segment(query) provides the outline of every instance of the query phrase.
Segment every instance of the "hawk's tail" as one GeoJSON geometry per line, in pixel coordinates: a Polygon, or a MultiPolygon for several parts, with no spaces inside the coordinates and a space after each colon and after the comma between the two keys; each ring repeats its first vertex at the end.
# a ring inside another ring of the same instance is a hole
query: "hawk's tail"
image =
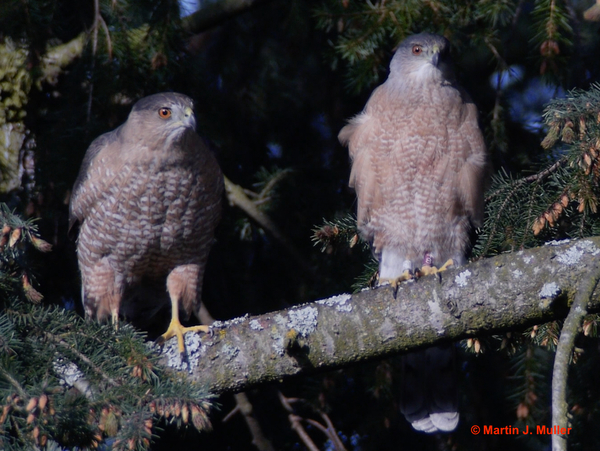
{"type": "Polygon", "coordinates": [[[457,426],[459,418],[457,376],[455,365],[455,347],[451,344],[426,349],[402,356],[402,371],[400,411],[412,425],[414,429],[430,433],[453,431],[457,426]]]}

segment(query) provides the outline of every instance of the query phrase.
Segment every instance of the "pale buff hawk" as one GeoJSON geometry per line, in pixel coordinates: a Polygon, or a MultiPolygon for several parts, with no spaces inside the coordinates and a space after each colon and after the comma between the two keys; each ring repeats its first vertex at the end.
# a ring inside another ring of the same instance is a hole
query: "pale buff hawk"
{"type": "MultiPolygon", "coordinates": [[[[350,183],[356,190],[358,201],[358,227],[362,237],[370,242],[379,261],[380,280],[408,279],[418,268],[422,275],[437,271],[434,267],[452,262],[456,265],[464,264],[470,248],[470,236],[474,228],[481,225],[483,213],[483,194],[487,160],[485,144],[478,122],[477,108],[463,89],[456,84],[449,52],[449,42],[442,36],[423,33],[409,37],[400,44],[391,60],[389,78],[373,92],[362,113],[353,118],[340,132],[339,139],[344,145],[348,145],[352,163],[350,183]]],[[[404,356],[401,411],[416,429],[430,432],[454,430],[459,418],[452,346],[432,348],[404,356]]]]}

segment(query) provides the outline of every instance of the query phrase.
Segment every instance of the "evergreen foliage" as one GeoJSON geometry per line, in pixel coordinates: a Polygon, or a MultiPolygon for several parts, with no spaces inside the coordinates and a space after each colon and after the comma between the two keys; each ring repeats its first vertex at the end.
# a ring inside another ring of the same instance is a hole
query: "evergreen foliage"
{"type": "Polygon", "coordinates": [[[598,115],[600,100],[600,85],[595,84],[587,91],[574,91],[565,98],[552,100],[545,110],[544,117],[548,132],[542,143],[547,153],[539,164],[540,170],[535,174],[525,177],[515,178],[504,171],[499,172],[492,178],[492,185],[486,196],[486,220],[475,248],[475,255],[482,256],[539,245],[546,241],[597,235],[600,230],[598,222],[599,176],[598,159],[600,140],[600,121],[598,115]]]}
{"type": "Polygon", "coordinates": [[[156,424],[166,420],[182,428],[193,427],[199,430],[209,429],[208,412],[211,406],[210,397],[205,391],[156,365],[157,353],[143,341],[145,336],[128,325],[122,325],[117,332],[110,326],[84,320],[74,312],[60,307],[40,306],[42,296],[29,283],[27,255],[30,248],[48,252],[50,245],[41,239],[31,221],[24,221],[13,215],[2,205],[1,219],[2,233],[0,244],[0,277],[4,303],[0,318],[0,447],[7,450],[38,449],[54,444],[64,448],[97,448],[106,438],[115,450],[147,449],[156,433],[156,424]]]}
{"type": "MultiPolygon", "coordinates": [[[[356,216],[352,214],[347,215],[333,220],[325,220],[320,227],[313,229],[313,234],[312,239],[315,245],[320,245],[322,252],[331,253],[334,247],[345,244],[352,248],[359,242],[359,237],[356,224],[356,216]]],[[[369,245],[365,242],[361,241],[363,248],[367,249],[369,245]]]]}
{"type": "Polygon", "coordinates": [[[22,298],[36,304],[40,303],[43,297],[33,286],[31,282],[33,278],[31,263],[28,259],[30,247],[42,252],[50,252],[52,247],[49,243],[40,238],[37,228],[33,220],[23,220],[19,217],[11,213],[6,204],[0,202],[0,307],[5,308],[10,304],[11,300],[22,298]]]}

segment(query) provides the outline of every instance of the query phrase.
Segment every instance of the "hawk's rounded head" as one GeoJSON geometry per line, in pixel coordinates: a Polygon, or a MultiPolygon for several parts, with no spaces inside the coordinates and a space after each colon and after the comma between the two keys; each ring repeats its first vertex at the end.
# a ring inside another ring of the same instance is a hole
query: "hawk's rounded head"
{"type": "Polygon", "coordinates": [[[390,64],[390,75],[404,78],[417,76],[425,79],[442,77],[443,79],[448,80],[453,78],[452,62],[450,56],[450,42],[444,37],[439,35],[428,33],[422,33],[410,36],[403,41],[398,47],[394,55],[390,64]]]}
{"type": "Polygon", "coordinates": [[[191,98],[179,93],[169,92],[151,95],[141,99],[134,105],[128,119],[137,122],[142,122],[145,128],[149,128],[155,132],[170,134],[174,132],[180,132],[186,129],[196,130],[196,120],[194,114],[194,104],[191,98]]]}

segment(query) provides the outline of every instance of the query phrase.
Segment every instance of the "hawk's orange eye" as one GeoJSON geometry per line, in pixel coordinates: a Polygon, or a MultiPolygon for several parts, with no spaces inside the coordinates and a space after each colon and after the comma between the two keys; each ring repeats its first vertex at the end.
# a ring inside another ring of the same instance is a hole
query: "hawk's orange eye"
{"type": "Polygon", "coordinates": [[[412,53],[415,55],[420,55],[422,52],[422,47],[419,45],[414,45],[412,48],[412,53]]]}
{"type": "Polygon", "coordinates": [[[160,108],[158,112],[159,116],[164,119],[168,119],[171,115],[171,109],[167,108],[160,108]]]}

